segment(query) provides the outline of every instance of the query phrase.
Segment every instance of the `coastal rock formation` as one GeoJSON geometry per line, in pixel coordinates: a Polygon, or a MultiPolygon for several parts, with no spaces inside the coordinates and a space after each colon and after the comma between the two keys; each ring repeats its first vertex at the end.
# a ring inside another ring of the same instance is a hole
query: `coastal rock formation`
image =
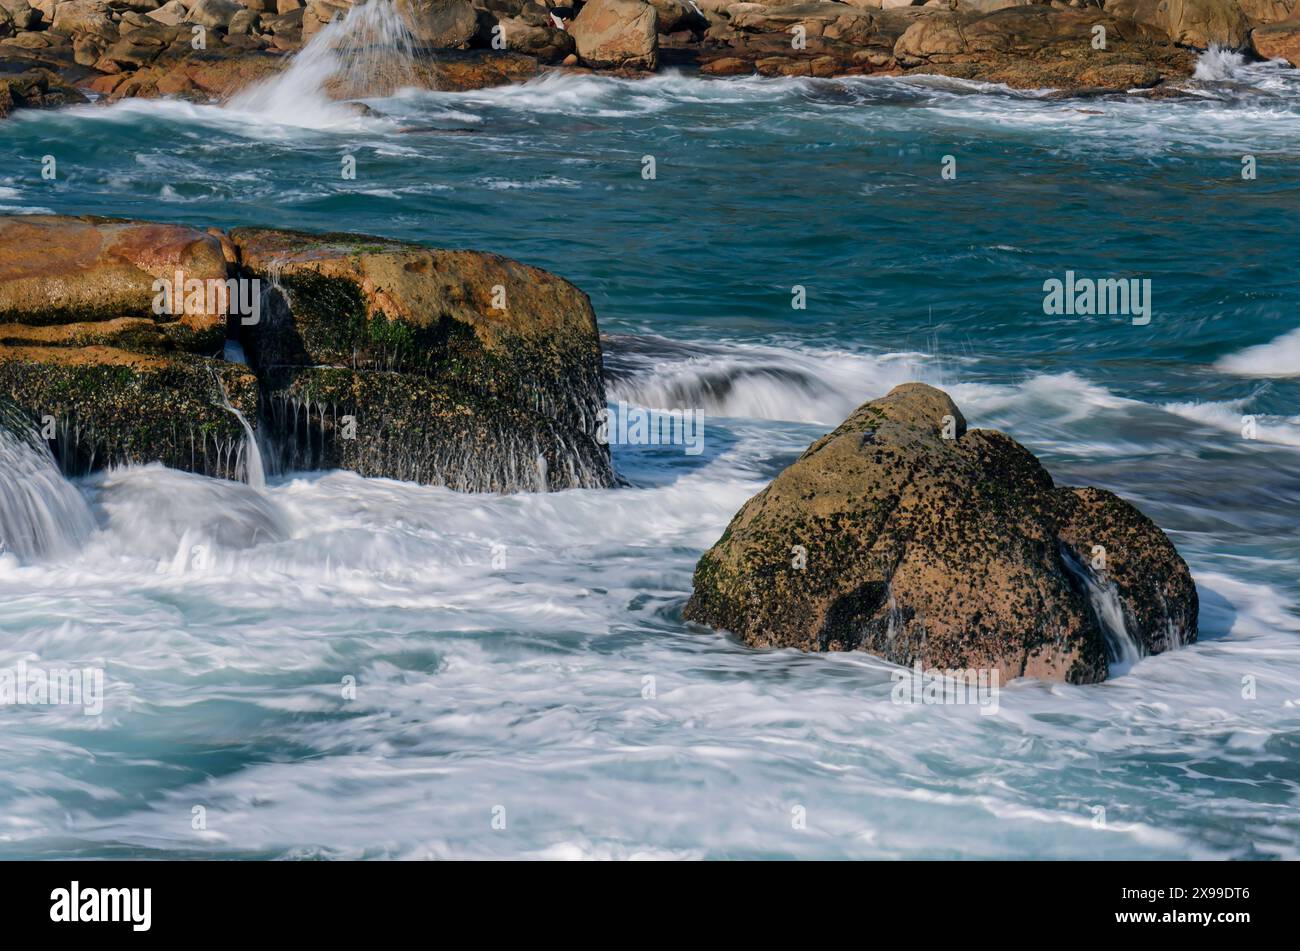
{"type": "Polygon", "coordinates": [[[763,74],[821,76],[903,72],[934,73],[1025,88],[1104,89],[1126,90],[1187,76],[1194,70],[1195,54],[1174,44],[1165,32],[1103,11],[992,0],[959,0],[952,4],[876,8],[876,4],[823,2],[781,6],[733,3],[708,34],[723,49],[702,56],[704,72],[726,75],[756,71],[763,74]],[[1094,27],[1107,29],[1105,48],[1094,47],[1094,27]],[[803,49],[791,52],[791,33],[800,27],[803,49]]]}
{"type": "Polygon", "coordinates": [[[507,487],[538,489],[606,485],[612,478],[606,450],[594,441],[598,413],[604,406],[601,353],[595,317],[586,294],[556,276],[498,256],[474,252],[433,250],[381,239],[344,235],[313,235],[257,229],[235,229],[229,237],[239,250],[241,269],[281,290],[262,322],[246,330],[245,345],[253,366],[275,377],[271,399],[345,407],[338,412],[360,420],[377,413],[392,423],[357,428],[361,438],[351,447],[336,439],[332,420],[321,425],[321,438],[336,442],[341,464],[370,476],[400,471],[402,477],[485,491],[507,487]],[[378,449],[369,442],[391,443],[394,428],[432,448],[400,464],[385,460],[402,454],[402,447],[378,449]],[[454,461],[471,456],[475,473],[451,471],[454,461]],[[501,456],[501,466],[483,465],[483,456],[492,451],[501,456]],[[373,392],[391,395],[366,400],[373,392]]]}
{"type": "Polygon", "coordinates": [[[658,21],[656,8],[639,0],[587,0],[568,30],[574,38],[579,55],[588,65],[653,70],[658,65],[658,21]]]}
{"type": "Polygon", "coordinates": [[[595,441],[597,413],[604,405],[599,336],[588,297],[556,276],[495,255],[430,249],[371,237],[237,229],[229,234],[142,222],[40,215],[0,218],[0,399],[16,405],[48,438],[64,470],[79,474],[107,465],[158,460],[177,468],[230,478],[247,476],[253,430],[273,461],[296,468],[336,467],[474,491],[527,491],[613,484],[608,449],[595,441]]]}
{"type": "Polygon", "coordinates": [[[17,108],[49,108],[87,102],[86,96],[55,73],[43,68],[25,68],[25,64],[7,64],[0,61],[0,119],[4,118],[17,108]]]}
{"type": "Polygon", "coordinates": [[[1001,82],[1016,88],[1082,88],[1127,89],[1153,86],[1169,78],[1191,74],[1196,58],[1190,51],[1172,44],[1153,44],[1145,30],[1132,20],[1115,19],[1095,11],[1062,10],[1036,5],[1007,7],[984,15],[949,13],[916,21],[899,39],[893,51],[899,64],[923,71],[989,82],[1001,82]],[[1092,42],[1097,26],[1106,30],[1106,49],[1095,49],[1092,42]]]}
{"type": "Polygon", "coordinates": [[[466,49],[478,31],[478,17],[475,9],[468,0],[397,0],[397,6],[405,18],[416,41],[432,48],[443,49],[466,49]]]}
{"type": "Polygon", "coordinates": [[[859,408],[741,508],[719,541],[699,560],[685,618],[731,631],[751,646],[827,650],[864,650],[896,663],[950,669],[997,668],[1003,681],[1020,676],[1087,684],[1106,679],[1111,660],[1156,653],[1196,640],[1198,599],[1188,568],[1160,529],[1129,504],[1104,490],[1058,487],[1031,453],[1000,431],[968,430],[961,412],[945,393],[923,384],[906,384],[859,408]]]}
{"type": "Polygon", "coordinates": [[[0,322],[59,327],[129,318],[148,319],[176,349],[199,353],[219,351],[226,334],[226,316],[209,309],[207,298],[178,302],[177,314],[155,313],[155,280],[173,281],[177,271],[198,280],[226,279],[227,264],[220,239],[210,234],[184,226],[94,218],[72,218],[38,215],[0,217],[0,322]]]}
{"type": "Polygon", "coordinates": [[[1263,59],[1283,59],[1294,65],[1300,63],[1300,18],[1256,27],[1251,34],[1253,49],[1263,59]]]}
{"type": "Polygon", "coordinates": [[[1297,0],[1239,0],[1239,6],[1252,25],[1274,23],[1284,21],[1292,18],[1296,11],[1297,0]]]}
{"type": "MultiPolygon", "coordinates": [[[[818,76],[938,74],[1027,88],[1053,88],[1078,92],[1145,90],[1191,77],[1199,51],[1215,46],[1295,59],[1296,0],[930,0],[813,0],[791,3],[760,3],[731,0],[431,0],[367,0],[397,5],[413,35],[419,61],[409,81],[439,89],[467,89],[523,81],[556,66],[638,73],[660,66],[698,66],[705,74],[818,76]]],[[[5,0],[0,3],[0,118],[15,108],[49,107],[79,100],[78,86],[105,99],[167,96],[221,101],[276,72],[331,21],[349,14],[352,0],[5,0]]]]}
{"type": "Polygon", "coordinates": [[[1177,44],[1202,49],[1215,45],[1230,49],[1241,49],[1247,45],[1250,22],[1238,0],[1105,0],[1105,12],[1123,21],[1132,20],[1151,36],[1168,39],[1177,44]]]}

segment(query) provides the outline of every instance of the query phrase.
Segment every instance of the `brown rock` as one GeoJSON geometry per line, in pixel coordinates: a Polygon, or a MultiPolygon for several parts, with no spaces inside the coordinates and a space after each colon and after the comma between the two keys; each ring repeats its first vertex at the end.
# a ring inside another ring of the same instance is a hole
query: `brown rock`
{"type": "Polygon", "coordinates": [[[44,49],[50,47],[51,43],[49,34],[41,32],[21,32],[12,37],[5,39],[2,44],[25,49],[44,49]]]}
{"type": "Polygon", "coordinates": [[[1115,19],[1108,13],[1037,6],[1010,7],[984,16],[949,12],[923,13],[899,38],[892,51],[900,65],[915,70],[1010,85],[1015,88],[1050,88],[1067,89],[1104,88],[1122,90],[1189,76],[1195,67],[1195,55],[1168,43],[1168,37],[1156,27],[1125,19],[1115,19]],[[1107,29],[1106,50],[1092,49],[1092,29],[1099,24],[1107,29]],[[1162,42],[1150,42],[1157,33],[1162,42]]]}
{"type": "Polygon", "coordinates": [[[1247,42],[1250,23],[1237,0],[1105,0],[1105,12],[1119,20],[1132,20],[1148,35],[1199,49],[1217,45],[1233,49],[1243,48],[1247,42]]]}
{"type": "Polygon", "coordinates": [[[1058,488],[1033,456],[1009,437],[996,431],[970,430],[947,394],[922,384],[907,384],[861,407],[833,432],[822,438],[743,507],[695,569],[695,589],[683,616],[731,631],[751,646],[828,650],[865,650],[899,664],[954,669],[996,669],[1004,681],[1021,675],[1082,684],[1102,681],[1126,645],[1138,652],[1155,653],[1196,640],[1197,598],[1187,567],[1158,528],[1124,501],[1099,490],[1058,488]],[[1097,552],[1104,549],[1104,567],[1098,567],[1097,552]]]}
{"type": "Polygon", "coordinates": [[[155,313],[155,279],[173,281],[178,271],[184,280],[227,279],[227,269],[220,243],[210,235],[184,226],[59,216],[37,215],[0,217],[0,322],[34,324],[82,323],[126,317],[141,317],[178,325],[176,338],[191,341],[183,348],[206,353],[218,348],[225,335],[225,315],[195,306],[175,315],[155,313]]]}
{"type": "Polygon", "coordinates": [[[157,9],[146,14],[147,17],[161,24],[172,26],[177,26],[183,22],[187,14],[187,10],[181,0],[170,0],[167,3],[157,9]]]}
{"type": "Polygon", "coordinates": [[[105,49],[110,45],[110,41],[99,35],[83,33],[74,36],[73,41],[74,58],[76,63],[86,66],[93,65],[101,58],[105,49]]]}
{"type": "Polygon", "coordinates": [[[536,57],[543,62],[552,63],[560,61],[573,54],[575,49],[574,39],[568,33],[548,25],[535,25],[522,18],[505,18],[498,21],[507,49],[536,57]]]}
{"type": "MultiPolygon", "coordinates": [[[[346,16],[352,5],[350,0],[308,0],[301,14],[302,41],[306,42],[337,16],[346,16]]],[[[288,15],[294,15],[298,11],[290,11],[288,15]]]]}
{"type": "Polygon", "coordinates": [[[1257,26],[1251,33],[1252,46],[1257,55],[1265,59],[1283,59],[1293,65],[1300,64],[1300,18],[1286,22],[1257,26]]]}
{"type": "MultiPolygon", "coordinates": [[[[338,440],[330,422],[314,444],[333,446],[317,464],[337,464],[367,474],[436,482],[467,490],[508,490],[608,485],[613,477],[606,449],[595,442],[596,414],[604,406],[599,341],[594,315],[584,294],[554,275],[493,255],[464,251],[441,251],[359,235],[314,235],[238,228],[229,234],[245,270],[278,287],[285,306],[276,307],[244,338],[251,362],[265,375],[277,418],[304,403],[337,405],[340,413],[376,421],[355,445],[338,440]]],[[[278,429],[298,431],[289,421],[277,421],[278,429]]]]}
{"type": "Polygon", "coordinates": [[[1296,11],[1297,0],[1238,0],[1239,5],[1249,21],[1254,25],[1281,22],[1290,19],[1296,11]]]}
{"type": "Polygon", "coordinates": [[[478,30],[477,13],[469,0],[397,0],[398,8],[404,15],[416,40],[422,44],[437,49],[466,49],[478,30]]]}
{"type": "Polygon", "coordinates": [[[1241,49],[1247,46],[1250,25],[1237,0],[1157,0],[1157,9],[1163,12],[1160,21],[1174,42],[1201,49],[1216,45],[1232,49],[1241,49]]]}
{"type": "Polygon", "coordinates": [[[871,13],[839,3],[813,2],[790,5],[766,7],[754,3],[732,6],[731,24],[737,31],[783,34],[782,42],[786,48],[790,49],[791,31],[795,26],[803,26],[807,37],[832,39],[855,45],[865,45],[875,33],[875,22],[871,13]]]}
{"type": "Polygon", "coordinates": [[[242,6],[234,0],[197,0],[189,9],[186,22],[197,24],[210,29],[227,29],[232,19],[243,10],[242,6]]]}
{"type": "Polygon", "coordinates": [[[752,64],[740,58],[732,56],[724,56],[704,63],[700,68],[701,72],[710,75],[728,76],[735,75],[743,75],[752,72],[752,64]]]}
{"type": "Polygon", "coordinates": [[[654,7],[639,0],[589,0],[569,27],[581,59],[592,66],[653,70],[658,66],[658,41],[657,14],[654,7]]]}
{"type": "Polygon", "coordinates": [[[655,8],[658,20],[658,31],[665,34],[670,34],[690,24],[704,25],[702,21],[685,0],[647,0],[655,8]]]}
{"type": "Polygon", "coordinates": [[[58,75],[46,69],[35,68],[19,73],[0,73],[0,118],[4,118],[17,108],[52,108],[70,104],[83,103],[87,101],[85,96],[58,75]]]}
{"type": "Polygon", "coordinates": [[[34,29],[40,21],[40,12],[33,7],[27,0],[0,0],[0,18],[9,20],[13,32],[20,32],[34,29]]]}
{"type": "Polygon", "coordinates": [[[118,32],[111,16],[111,11],[105,0],[61,0],[55,9],[51,30],[68,35],[90,34],[102,37],[107,40],[116,40],[118,32]]]}

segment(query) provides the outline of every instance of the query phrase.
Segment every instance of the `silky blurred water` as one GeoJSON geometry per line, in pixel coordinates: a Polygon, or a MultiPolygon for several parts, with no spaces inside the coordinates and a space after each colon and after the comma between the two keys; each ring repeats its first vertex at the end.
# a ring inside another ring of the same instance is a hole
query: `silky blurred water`
{"type": "Polygon", "coordinates": [[[260,491],[147,466],[79,482],[98,526],[76,551],[43,558],[0,556],[0,664],[103,665],[108,696],[99,718],[69,707],[0,707],[0,854],[17,856],[500,857],[1300,857],[1300,533],[1300,295],[1293,279],[1300,190],[1300,83],[1286,71],[1213,57],[1186,100],[1063,99],[945,81],[557,77],[476,93],[409,93],[369,104],[375,114],[140,102],[23,114],[0,123],[0,204],[6,212],[94,213],[229,227],[242,224],[355,231],[502,253],[558,272],[591,294],[605,334],[611,400],[707,411],[705,452],[617,447],[625,488],[538,496],[474,496],[339,473],[293,474],[260,491]],[[867,656],[753,652],[679,620],[694,563],[746,499],[861,402],[912,378],[946,386],[974,425],[1003,428],[1040,455],[1060,483],[1104,485],[1138,504],[1169,533],[1194,570],[1203,602],[1202,641],[1089,688],[1018,682],[1002,691],[999,711],[892,704],[890,666],[867,656]],[[1043,314],[1043,281],[1066,274],[1151,279],[1152,321],[1043,314]],[[42,156],[57,157],[58,180],[40,179],[42,156]],[[791,309],[793,286],[806,288],[807,309],[791,309]],[[1257,439],[1242,439],[1242,416],[1255,418],[1257,439]],[[1257,179],[1242,179],[1244,155],[1255,156],[1257,179]]]}

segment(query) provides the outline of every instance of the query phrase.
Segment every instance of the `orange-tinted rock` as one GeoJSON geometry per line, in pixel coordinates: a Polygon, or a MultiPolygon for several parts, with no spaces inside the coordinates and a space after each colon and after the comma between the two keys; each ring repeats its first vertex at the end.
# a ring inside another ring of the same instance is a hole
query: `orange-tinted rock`
{"type": "Polygon", "coordinates": [[[0,217],[0,321],[34,324],[76,323],[126,317],[149,317],[163,323],[179,323],[190,339],[186,349],[207,353],[219,347],[225,335],[225,316],[221,311],[177,302],[161,313],[155,305],[159,292],[154,282],[176,280],[225,281],[228,272],[220,241],[208,234],[185,226],[80,217],[36,215],[0,217]]]}
{"type": "Polygon", "coordinates": [[[588,65],[654,70],[658,64],[658,40],[657,13],[654,7],[639,0],[589,0],[568,28],[576,44],[578,54],[588,65]]]}
{"type": "Polygon", "coordinates": [[[1283,59],[1294,65],[1300,64],[1300,19],[1256,27],[1252,32],[1251,39],[1253,48],[1258,55],[1266,59],[1283,59]]]}

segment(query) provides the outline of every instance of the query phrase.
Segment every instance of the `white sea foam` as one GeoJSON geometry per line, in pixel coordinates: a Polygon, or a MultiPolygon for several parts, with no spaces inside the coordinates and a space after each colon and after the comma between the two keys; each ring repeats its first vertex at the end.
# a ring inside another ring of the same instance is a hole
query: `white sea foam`
{"type": "Polygon", "coordinates": [[[61,475],[49,450],[34,434],[27,431],[27,421],[10,412],[0,415],[0,553],[27,560],[66,556],[81,546],[95,528],[95,523],[81,495],[61,475]]]}
{"type": "Polygon", "coordinates": [[[1300,376],[1300,327],[1267,343],[1246,348],[1233,354],[1225,356],[1216,362],[1215,368],[1222,372],[1241,376],[1256,377],[1291,377],[1300,376]]]}
{"type": "Polygon", "coordinates": [[[1250,399],[1221,401],[1186,401],[1163,404],[1166,410],[1180,417],[1241,437],[1246,416],[1253,418],[1255,425],[1255,434],[1252,438],[1265,442],[1291,446],[1300,446],[1300,415],[1289,417],[1276,415],[1252,413],[1249,408],[1250,399]]]}
{"type": "Polygon", "coordinates": [[[624,369],[613,380],[610,396],[639,406],[697,408],[714,415],[835,425],[866,399],[883,394],[895,385],[917,379],[936,380],[942,377],[939,363],[920,351],[872,354],[823,349],[797,349],[740,342],[722,346],[694,345],[686,347],[640,337],[635,350],[620,349],[616,340],[612,359],[624,369]]]}
{"type": "MultiPolygon", "coordinates": [[[[615,459],[635,487],[524,496],[474,496],[337,472],[272,479],[264,491],[147,466],[101,474],[79,484],[97,521],[45,559],[0,558],[0,666],[23,657],[107,662],[105,716],[73,740],[60,710],[13,718],[0,751],[0,852],[51,854],[68,847],[300,857],[990,857],[1300,857],[1300,827],[1290,803],[1265,793],[1292,762],[1300,681],[1294,541],[1255,530],[1284,520],[1286,500],[1259,466],[1256,490],[1198,458],[1253,405],[1248,399],[1154,405],[1097,382],[1086,369],[1009,376],[1005,364],[912,351],[905,339],[869,351],[779,340],[703,343],[613,339],[611,396],[653,406],[696,405],[710,413],[707,450],[698,460],[618,446],[615,459]],[[1031,446],[1104,463],[1131,454],[1144,468],[1118,491],[1149,494],[1196,573],[1202,604],[1202,643],[1137,662],[1110,682],[1093,688],[1018,682],[1004,689],[997,718],[963,707],[901,707],[890,702],[890,666],[868,656],[754,652],[679,620],[699,553],[718,539],[736,510],[812,440],[865,401],[915,378],[947,387],[974,425],[999,426],[1031,446]],[[1214,529],[1165,488],[1155,462],[1180,466],[1173,489],[1213,481],[1190,505],[1212,509],[1214,529]],[[207,806],[208,829],[190,828],[195,803],[207,806]],[[1176,448],[1153,454],[1150,431],[1176,448]],[[793,809],[806,810],[807,828],[792,828],[793,809]],[[1243,696],[1243,679],[1258,680],[1258,696],[1243,696]]],[[[550,76],[523,86],[463,93],[403,93],[378,105],[398,121],[327,111],[319,129],[292,126],[293,116],[153,101],[14,117],[57,139],[91,121],[163,129],[157,163],[137,163],[108,184],[148,194],[210,180],[199,157],[251,138],[270,155],[356,143],[406,163],[408,118],[474,123],[475,135],[453,140],[468,180],[543,181],[576,156],[553,153],[520,172],[474,166],[472,148],[518,149],[501,127],[531,128],[537,112],[574,116],[574,128],[706,102],[768,101],[797,107],[744,122],[802,122],[813,109],[868,128],[915,128],[917,109],[931,110],[946,134],[996,125],[1095,151],[1095,137],[1054,136],[1061,123],[1107,129],[1114,153],[1293,145],[1295,108],[1261,94],[1291,78],[1247,65],[1229,79],[1205,79],[1204,102],[1090,101],[1084,106],[951,81],[659,78],[643,83],[592,76],[550,76]]],[[[245,200],[307,201],[334,194],[328,182],[260,175],[239,184],[245,200]]],[[[1260,440],[1288,441],[1298,420],[1261,415],[1260,440]]],[[[452,186],[391,184],[394,193],[452,186]]]]}
{"type": "MultiPolygon", "coordinates": [[[[1290,644],[1300,630],[1284,593],[1211,571],[1197,577],[1207,606],[1204,646],[1146,659],[1101,688],[1019,682],[1004,689],[996,719],[960,707],[901,707],[890,702],[890,666],[868,656],[746,652],[717,635],[682,633],[672,614],[688,589],[694,553],[719,534],[737,506],[762,483],[752,467],[771,450],[754,446],[759,427],[708,470],[648,489],[482,498],[340,473],[279,483],[264,504],[244,487],[145,467],[96,480],[91,489],[108,516],[104,533],[77,559],[0,579],[0,598],[25,591],[6,650],[75,653],[95,649],[112,658],[105,729],[136,735],[165,710],[168,730],[199,746],[217,743],[238,722],[258,722],[257,733],[312,755],[258,755],[238,770],[195,776],[95,819],[67,814],[7,767],[31,755],[28,724],[0,756],[20,826],[7,830],[11,847],[35,849],[46,835],[149,849],[249,850],[283,856],[372,857],[689,858],[756,855],[864,857],[1049,855],[1238,857],[1252,840],[1266,854],[1294,856],[1285,805],[1239,801],[1227,836],[1203,785],[1151,787],[1145,761],[1176,749],[1186,768],[1205,775],[1267,767],[1273,753],[1239,742],[1247,733],[1283,728],[1282,697],[1300,697],[1300,665],[1290,644]],[[173,549],[202,533],[213,547],[207,567],[174,572],[173,549]],[[53,630],[44,617],[74,584],[81,594],[53,630]],[[1247,672],[1261,679],[1261,701],[1243,700],[1236,685],[1247,672]],[[195,802],[207,808],[207,830],[195,832],[186,820],[195,802]],[[340,694],[345,676],[357,678],[355,701],[340,694]],[[1105,829],[1092,824],[1097,801],[1109,811],[1105,829]],[[493,545],[503,543],[506,564],[493,567],[493,545]],[[794,809],[805,810],[807,829],[792,828],[794,809]],[[1065,784],[1043,786],[1044,768],[1065,784]]],[[[157,745],[134,753],[150,770],[116,779],[112,798],[133,797],[174,751],[157,745]]],[[[47,744],[43,770],[71,773],[78,750],[47,744]]]]}
{"type": "MultiPolygon", "coordinates": [[[[22,766],[45,727],[28,719],[0,754],[0,788],[20,822],[4,831],[11,851],[37,853],[53,837],[145,849],[255,852],[283,857],[682,858],[759,855],[862,857],[931,856],[1296,857],[1297,828],[1285,805],[1241,799],[1230,820],[1214,807],[1213,789],[1150,785],[1148,763],[1172,750],[1197,775],[1248,778],[1272,767],[1268,736],[1287,730],[1286,698],[1300,698],[1299,624],[1291,594],[1214,568],[1195,538],[1179,543],[1198,568],[1204,644],[1139,661],[1099,688],[1018,682],[1004,688],[994,719],[968,708],[895,706],[888,665],[868,656],[749,652],[717,634],[685,631],[677,618],[698,552],[716,540],[737,508],[810,439],[809,428],[752,419],[763,414],[831,416],[914,375],[938,375],[939,364],[921,354],[866,355],[768,346],[614,340],[610,357],[643,396],[712,392],[719,408],[752,418],[730,420],[711,456],[682,471],[620,447],[619,467],[647,475],[640,488],[516,496],[476,496],[342,473],[292,477],[260,491],[149,466],[100,475],[84,484],[103,525],[73,556],[0,572],[8,629],[0,663],[17,651],[69,660],[95,652],[111,658],[102,731],[153,738],[133,754],[145,768],[118,772],[112,790],[88,779],[76,787],[131,806],[69,818],[57,784],[34,785],[22,766]],[[247,763],[216,775],[188,771],[172,735],[194,748],[222,746],[235,723],[257,724],[247,763]],[[741,375],[728,390],[700,383],[716,371],[741,375]],[[189,828],[193,803],[206,805],[207,830],[189,828]],[[1259,701],[1240,696],[1245,675],[1260,680],[1259,701]],[[155,789],[157,769],[173,770],[180,781],[155,789]],[[1097,802],[1108,810],[1104,829],[1093,824],[1097,802]],[[807,829],[792,828],[794,809],[807,815],[807,829]],[[355,700],[341,693],[348,676],[358,685],[355,700]],[[833,384],[807,391],[809,377],[833,384]]],[[[949,382],[975,415],[1056,419],[1066,429],[1133,406],[1074,373],[1007,386],[949,382]]],[[[79,749],[45,742],[42,772],[76,777],[79,749]]]]}

